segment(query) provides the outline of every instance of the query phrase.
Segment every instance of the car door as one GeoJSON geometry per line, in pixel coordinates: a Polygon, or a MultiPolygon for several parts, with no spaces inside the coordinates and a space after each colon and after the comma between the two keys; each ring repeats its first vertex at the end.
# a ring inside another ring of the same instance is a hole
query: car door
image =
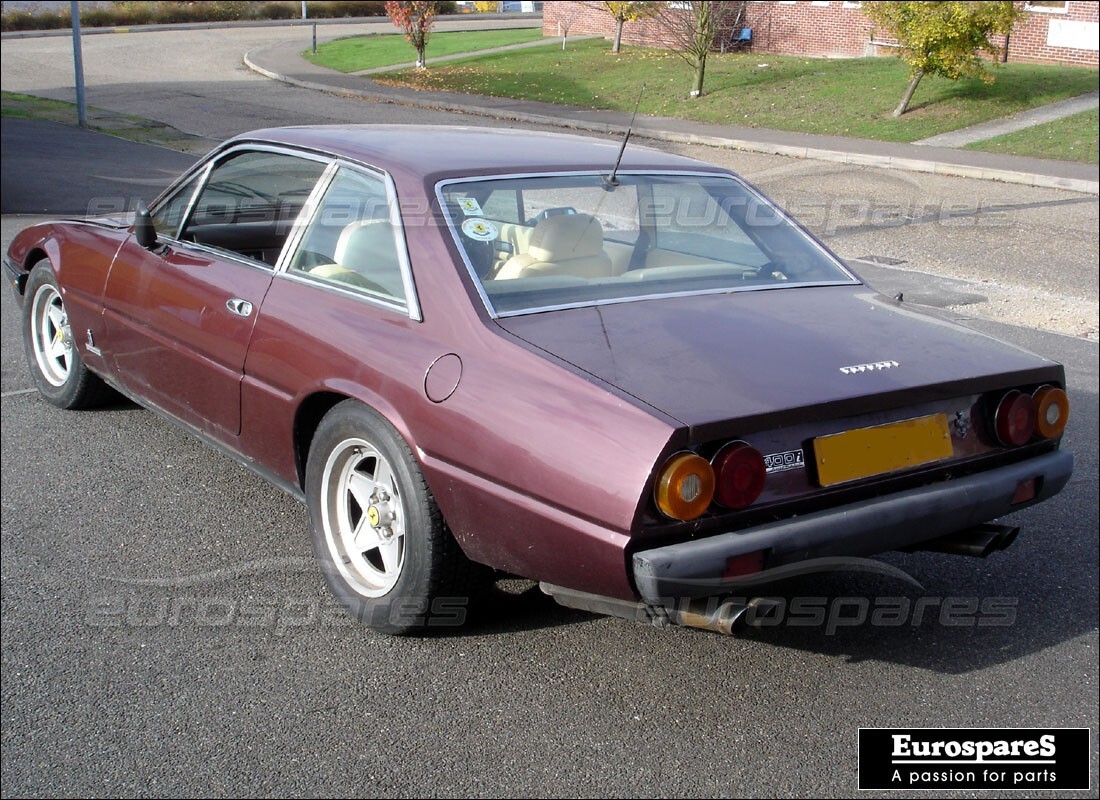
{"type": "Polygon", "coordinates": [[[219,156],[153,210],[159,243],[148,250],[131,238],[123,244],[108,277],[104,294],[105,352],[111,360],[113,371],[126,388],[147,401],[216,438],[227,441],[241,432],[240,389],[245,359],[258,311],[274,275],[274,268],[302,208],[326,168],[326,160],[273,149],[240,148],[219,156]]]}

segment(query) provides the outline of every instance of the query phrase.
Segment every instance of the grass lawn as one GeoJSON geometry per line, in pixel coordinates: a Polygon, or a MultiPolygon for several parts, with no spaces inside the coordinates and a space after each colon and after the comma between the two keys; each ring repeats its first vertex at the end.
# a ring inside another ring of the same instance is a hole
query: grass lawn
{"type": "MultiPolygon", "coordinates": [[[[303,52],[303,57],[315,64],[346,73],[416,61],[416,52],[400,33],[343,38],[320,44],[316,56],[310,49],[303,52]]],[[[533,41],[543,38],[540,29],[515,29],[460,32],[433,33],[428,40],[426,55],[429,65],[432,58],[533,41]]]]}
{"type": "Polygon", "coordinates": [[[1056,121],[1035,126],[987,140],[967,145],[967,149],[1089,163],[1098,164],[1098,148],[1100,144],[1100,113],[1096,108],[1056,121]]]}
{"type": "Polygon", "coordinates": [[[765,54],[713,54],[708,60],[704,97],[690,101],[691,69],[677,53],[628,47],[618,56],[610,54],[607,41],[585,40],[570,44],[566,51],[551,47],[488,55],[446,62],[423,72],[405,70],[385,75],[383,82],[420,88],[530,99],[593,108],[631,110],[643,80],[648,85],[639,112],[708,122],[907,142],[981,122],[1096,89],[1095,69],[1011,63],[995,71],[997,81],[990,85],[975,79],[955,82],[927,76],[917,89],[910,111],[898,120],[891,116],[908,83],[907,67],[894,57],[827,60],[765,54]]]}
{"type": "MultiPolygon", "coordinates": [[[[88,128],[133,141],[165,147],[198,155],[206,154],[214,141],[184,133],[164,123],[89,106],[87,110],[88,128]]],[[[23,94],[4,91],[0,95],[0,116],[7,118],[36,119],[74,126],[78,125],[78,112],[76,104],[23,94]]]]}
{"type": "Polygon", "coordinates": [[[76,123],[77,111],[74,104],[16,93],[4,91],[0,95],[0,116],[30,119],[43,119],[69,124],[76,123]]]}

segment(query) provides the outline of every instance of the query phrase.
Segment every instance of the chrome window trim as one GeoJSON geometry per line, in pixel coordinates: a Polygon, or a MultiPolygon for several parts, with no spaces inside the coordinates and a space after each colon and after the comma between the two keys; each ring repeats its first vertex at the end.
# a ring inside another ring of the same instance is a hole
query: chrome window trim
{"type": "Polygon", "coordinates": [[[392,301],[370,293],[363,288],[311,276],[304,272],[283,271],[275,273],[275,277],[319,288],[346,297],[363,301],[380,308],[397,312],[417,322],[423,321],[411,316],[405,304],[392,301]]]}
{"type": "Polygon", "coordinates": [[[372,168],[382,175],[386,186],[389,205],[390,221],[394,234],[396,247],[402,273],[402,278],[406,296],[405,301],[410,318],[417,322],[423,322],[423,314],[419,301],[411,266],[411,261],[408,254],[406,234],[395,183],[388,171],[372,168]]]}
{"type": "Polygon", "coordinates": [[[313,196],[318,184],[322,182],[335,160],[333,156],[325,157],[317,153],[269,144],[241,142],[211,153],[179,178],[154,201],[150,213],[154,214],[174,196],[174,192],[196,177],[200,178],[174,236],[161,234],[161,238],[179,247],[233,260],[238,263],[272,273],[287,255],[287,246],[294,235],[309,201],[313,196]],[[206,187],[211,173],[218,163],[242,152],[266,152],[326,164],[306,201],[292,225],[290,233],[274,266],[233,251],[180,239],[179,234],[186,226],[202,191],[206,187]]]}
{"type": "Polygon", "coordinates": [[[178,249],[195,251],[222,259],[231,261],[269,274],[273,274],[273,267],[265,262],[257,260],[233,251],[227,250],[204,244],[161,236],[160,240],[178,249]]]}
{"type": "Polygon", "coordinates": [[[415,322],[423,322],[423,317],[414,281],[396,187],[390,174],[382,169],[340,157],[336,157],[303,206],[303,213],[295,222],[296,229],[291,233],[295,244],[290,248],[290,237],[276,267],[276,273],[314,285],[336,289],[340,294],[364,298],[381,307],[402,312],[415,322]],[[310,278],[308,273],[289,271],[290,257],[300,244],[306,229],[318,212],[325,194],[341,168],[382,181],[385,188],[388,213],[399,263],[405,297],[403,302],[382,300],[364,289],[318,278],[310,278]]]}
{"type": "Polygon", "coordinates": [[[204,186],[212,166],[224,157],[240,151],[262,151],[298,157],[308,160],[322,162],[332,162],[336,157],[332,155],[326,156],[314,151],[298,149],[294,147],[278,145],[273,143],[242,141],[218,148],[210,152],[169,185],[150,205],[151,213],[155,213],[177,189],[198,174],[205,172],[199,186],[204,186]]]}
{"type": "Polygon", "coordinates": [[[321,199],[327,191],[338,169],[338,164],[337,160],[332,160],[326,167],[313,189],[306,199],[300,212],[294,223],[274,268],[277,273],[288,269],[291,254],[295,252],[300,243],[306,229],[316,214],[321,199]]]}
{"type": "MultiPolygon", "coordinates": [[[[186,222],[189,218],[197,201],[198,197],[206,183],[213,168],[214,161],[211,161],[200,171],[196,173],[198,179],[194,189],[181,216],[174,233],[170,238],[177,240],[180,232],[186,222]]],[[[180,185],[185,186],[186,180],[180,185]]],[[[150,216],[156,213],[151,211],[150,216]]],[[[173,199],[170,195],[168,200],[173,199]]]]}
{"type": "Polygon", "coordinates": [[[740,177],[728,172],[699,170],[633,169],[617,171],[619,175],[648,175],[716,178],[733,181],[748,193],[802,233],[813,246],[831,263],[849,277],[850,281],[817,281],[716,289],[688,290],[681,292],[640,295],[621,298],[607,298],[571,304],[554,305],[510,311],[497,311],[485,290],[457,234],[458,228],[448,209],[443,193],[446,187],[458,184],[530,178],[581,177],[600,177],[604,171],[592,170],[498,174],[446,179],[436,182],[435,193],[450,234],[457,247],[471,279],[491,318],[496,319],[551,311],[654,299],[755,291],[766,289],[801,288],[840,285],[862,285],[861,281],[842,262],[802,225],[784,210],[740,177]]]}
{"type": "Polygon", "coordinates": [[[821,281],[819,282],[801,282],[774,284],[765,284],[735,289],[726,288],[691,290],[609,298],[582,302],[551,305],[498,313],[496,318],[505,318],[563,310],[601,306],[682,297],[772,291],[794,288],[800,288],[860,285],[847,281],[821,281]]]}

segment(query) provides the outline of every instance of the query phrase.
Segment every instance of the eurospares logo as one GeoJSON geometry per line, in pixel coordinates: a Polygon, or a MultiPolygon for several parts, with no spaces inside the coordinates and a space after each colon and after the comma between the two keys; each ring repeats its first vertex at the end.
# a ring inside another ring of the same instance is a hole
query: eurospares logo
{"type": "Polygon", "coordinates": [[[938,789],[1016,790],[1027,791],[1044,790],[1061,791],[1090,789],[1090,730],[1086,728],[1059,729],[860,729],[858,778],[860,790],[938,789]]]}

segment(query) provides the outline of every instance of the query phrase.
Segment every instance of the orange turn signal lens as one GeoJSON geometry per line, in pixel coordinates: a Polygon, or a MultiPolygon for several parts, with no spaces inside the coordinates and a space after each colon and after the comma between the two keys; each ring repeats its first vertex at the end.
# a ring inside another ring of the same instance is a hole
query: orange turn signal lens
{"type": "Polygon", "coordinates": [[[684,521],[692,520],[703,514],[712,502],[715,488],[715,478],[713,469],[707,460],[696,454],[682,451],[670,457],[660,470],[654,492],[656,504],[661,513],[673,519],[684,521]]]}
{"type": "Polygon", "coordinates": [[[1068,397],[1063,390],[1053,386],[1046,385],[1037,389],[1033,394],[1036,410],[1036,429],[1041,436],[1048,439],[1056,438],[1062,434],[1069,420],[1070,412],[1068,397]]]}

